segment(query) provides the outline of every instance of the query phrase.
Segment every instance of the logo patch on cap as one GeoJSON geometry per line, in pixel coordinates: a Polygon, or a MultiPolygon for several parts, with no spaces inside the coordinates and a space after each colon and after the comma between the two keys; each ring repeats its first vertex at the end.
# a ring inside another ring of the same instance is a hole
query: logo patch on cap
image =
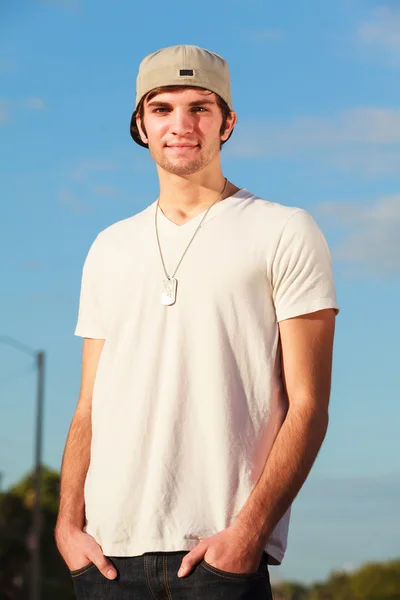
{"type": "Polygon", "coordinates": [[[179,72],[179,76],[182,77],[192,77],[196,74],[195,73],[193,69],[181,69],[179,72]]]}

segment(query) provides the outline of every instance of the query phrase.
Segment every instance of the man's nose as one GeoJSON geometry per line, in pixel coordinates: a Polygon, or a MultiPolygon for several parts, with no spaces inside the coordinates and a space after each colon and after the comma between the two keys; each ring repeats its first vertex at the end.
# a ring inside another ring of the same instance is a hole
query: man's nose
{"type": "Polygon", "coordinates": [[[192,115],[184,110],[176,109],[171,116],[171,132],[177,135],[184,135],[192,132],[194,128],[194,120],[192,115]]]}

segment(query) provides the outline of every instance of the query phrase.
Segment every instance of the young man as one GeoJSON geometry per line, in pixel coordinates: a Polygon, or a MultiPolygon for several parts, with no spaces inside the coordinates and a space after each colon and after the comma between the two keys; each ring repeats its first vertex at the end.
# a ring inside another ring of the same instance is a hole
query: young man
{"type": "Polygon", "coordinates": [[[60,508],[56,534],[59,549],[71,572],[78,599],[153,600],[235,600],[272,598],[267,564],[280,564],[285,553],[290,507],[313,465],[327,428],[336,301],[329,251],[320,230],[305,211],[265,201],[226,180],[220,166],[220,149],[235,127],[227,63],[218,55],[194,46],[177,46],[158,51],[141,62],[137,82],[136,106],[131,123],[132,139],[149,150],[159,172],[160,198],[139,214],[108,227],[95,239],[84,265],[77,335],[84,337],[81,392],[68,437],[62,467],[60,508]]]}

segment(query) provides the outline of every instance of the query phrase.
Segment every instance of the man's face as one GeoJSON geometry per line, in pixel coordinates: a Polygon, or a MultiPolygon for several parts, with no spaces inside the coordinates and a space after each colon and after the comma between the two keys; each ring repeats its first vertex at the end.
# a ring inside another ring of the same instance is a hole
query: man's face
{"type": "MultiPolygon", "coordinates": [[[[144,124],[147,136],[141,133],[142,140],[148,144],[151,155],[159,167],[170,173],[178,175],[189,175],[205,168],[219,156],[221,140],[226,140],[234,124],[234,116],[228,118],[227,129],[221,137],[220,132],[223,119],[220,107],[218,106],[215,94],[207,91],[194,89],[183,89],[178,91],[161,93],[149,100],[145,100],[144,111],[144,124]]],[[[140,119],[138,123],[140,132],[140,119]]]]}

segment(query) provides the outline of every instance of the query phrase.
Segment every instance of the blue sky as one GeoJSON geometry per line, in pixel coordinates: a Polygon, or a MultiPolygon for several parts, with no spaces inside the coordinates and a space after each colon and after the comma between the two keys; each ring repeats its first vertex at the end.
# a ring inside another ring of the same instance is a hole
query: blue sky
{"type": "MultiPolygon", "coordinates": [[[[165,46],[183,43],[197,44],[222,54],[230,64],[233,98],[239,121],[233,136],[222,152],[225,176],[264,198],[308,209],[321,226],[331,247],[341,313],[338,317],[329,433],[314,469],[294,507],[287,559],[272,576],[309,581],[324,577],[333,569],[353,569],[364,561],[400,556],[398,507],[400,499],[399,317],[400,291],[400,8],[397,1],[348,0],[268,3],[258,0],[183,2],[109,2],[89,0],[5,1],[0,6],[0,185],[1,192],[0,249],[2,292],[0,298],[1,332],[47,353],[44,459],[48,465],[58,468],[79,389],[81,341],[74,337],[82,263],[94,236],[107,225],[138,212],[157,198],[157,178],[149,154],[130,140],[129,129],[138,63],[146,54],[165,46]]],[[[29,469],[32,464],[35,375],[30,358],[0,344],[0,469],[6,487],[29,469]]]]}

